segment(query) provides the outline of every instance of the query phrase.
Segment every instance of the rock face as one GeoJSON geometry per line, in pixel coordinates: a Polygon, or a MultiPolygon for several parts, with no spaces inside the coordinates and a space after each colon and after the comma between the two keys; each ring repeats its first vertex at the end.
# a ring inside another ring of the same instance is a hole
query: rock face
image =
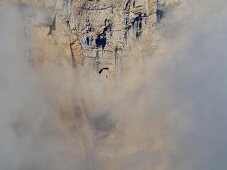
{"type": "MultiPolygon", "coordinates": [[[[162,29],[162,19],[169,4],[161,0],[154,1],[152,0],[10,0],[12,1],[1,0],[0,3],[12,2],[16,3],[21,9],[22,17],[28,17],[24,20],[30,23],[26,23],[25,34],[31,36],[31,50],[27,55],[34,70],[40,71],[39,68],[48,63],[67,68],[78,67],[86,67],[97,73],[97,75],[109,85],[113,85],[126,73],[133,67],[136,67],[143,62],[144,57],[151,56],[152,50],[156,48],[158,40],[157,35],[158,30],[162,29]]],[[[71,102],[66,102],[58,101],[64,108],[71,108],[71,102]]],[[[80,103],[78,108],[83,108],[80,103]]],[[[176,1],[170,0],[171,3],[176,1]]],[[[67,75],[71,76],[71,72],[67,75]]]]}
{"type": "Polygon", "coordinates": [[[58,1],[43,2],[39,1],[39,5],[44,8],[48,8],[52,10],[51,16],[52,20],[52,24],[42,24],[35,28],[33,34],[36,40],[35,43],[35,47],[39,49],[35,57],[38,61],[43,62],[47,60],[51,60],[45,50],[46,47],[55,49],[61,51],[61,53],[57,52],[56,56],[52,55],[52,59],[56,63],[67,65],[80,65],[87,66],[94,70],[98,73],[103,74],[107,77],[115,77],[127,69],[127,57],[132,48],[136,50],[143,50],[139,49],[140,39],[148,35],[152,36],[154,22],[158,22],[161,18],[165,3],[162,1],[154,2],[150,0],[119,0],[115,1],[111,0],[56,0],[58,1]],[[43,47],[41,47],[44,43],[48,44],[43,47]],[[159,7],[159,13],[156,12],[159,7]],[[61,54],[60,58],[57,54],[61,54]],[[102,68],[106,68],[102,72],[102,68]],[[40,38],[42,34],[43,38],[40,38]]]}
{"type": "MultiPolygon", "coordinates": [[[[141,55],[146,56],[146,49],[151,47],[155,48],[156,41],[154,32],[161,28],[161,20],[164,15],[166,6],[171,2],[175,2],[175,0],[163,1],[165,0],[76,0],[12,0],[12,2],[16,2],[22,6],[31,7],[33,10],[28,10],[33,19],[32,24],[32,30],[31,34],[33,38],[33,64],[35,68],[46,62],[50,62],[65,66],[86,66],[106,77],[117,77],[131,67],[129,62],[136,53],[141,55]],[[151,42],[146,41],[147,37],[154,40],[150,46],[151,42]]],[[[1,0],[2,4],[5,0],[1,0]]]]}
{"type": "MultiPolygon", "coordinates": [[[[36,1],[32,6],[29,2],[20,2],[21,6],[31,6],[33,10],[28,14],[33,16],[31,21],[32,29],[30,33],[32,36],[32,67],[37,71],[42,70],[42,65],[49,63],[63,67],[69,68],[76,67],[86,67],[94,71],[107,86],[111,88],[119,79],[133,67],[137,67],[138,64],[143,63],[143,58],[150,55],[151,47],[155,48],[157,42],[155,33],[158,27],[160,27],[165,8],[165,3],[160,0],[156,2],[149,0],[73,0],[56,0],[54,1],[36,1]]],[[[83,122],[81,117],[90,117],[85,114],[86,107],[81,101],[77,102],[72,101],[69,96],[66,100],[60,96],[58,102],[60,114],[68,120],[73,121],[72,115],[77,115],[77,122],[83,122]]],[[[70,89],[73,91],[79,90],[77,89],[70,89]]]]}

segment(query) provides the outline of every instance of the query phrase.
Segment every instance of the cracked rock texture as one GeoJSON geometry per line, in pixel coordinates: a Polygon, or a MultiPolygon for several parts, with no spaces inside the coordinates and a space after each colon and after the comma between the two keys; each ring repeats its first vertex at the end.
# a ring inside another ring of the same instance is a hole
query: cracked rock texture
{"type": "Polygon", "coordinates": [[[32,18],[30,22],[32,31],[26,30],[32,37],[32,62],[33,67],[37,69],[43,64],[49,62],[66,67],[71,66],[75,67],[82,66],[86,66],[100,74],[105,78],[109,77],[116,78],[131,69],[129,68],[135,66],[131,63],[140,63],[144,57],[148,56],[152,49],[156,48],[158,40],[157,30],[163,29],[161,21],[165,14],[166,7],[171,4],[180,1],[178,0],[120,0],[13,0],[9,1],[5,0],[0,0],[0,3],[9,2],[14,2],[21,6],[24,11],[27,11],[32,18]]]}

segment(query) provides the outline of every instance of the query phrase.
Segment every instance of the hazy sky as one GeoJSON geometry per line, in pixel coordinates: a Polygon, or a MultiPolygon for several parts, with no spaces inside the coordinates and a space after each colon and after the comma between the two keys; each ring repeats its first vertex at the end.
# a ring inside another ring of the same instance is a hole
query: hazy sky
{"type": "MultiPolygon", "coordinates": [[[[150,60],[144,64],[143,74],[133,78],[139,81],[134,84],[123,83],[121,89],[111,92],[105,91],[92,79],[79,80],[86,83],[80,93],[76,92],[71,94],[76,95],[76,102],[81,96],[88,104],[91,99],[95,99],[92,107],[88,108],[88,115],[94,118],[105,115],[113,121],[116,128],[108,138],[96,138],[98,124],[93,125],[89,121],[87,126],[80,131],[73,132],[69,131],[58,118],[55,106],[51,102],[53,97],[43,87],[37,74],[31,70],[28,61],[29,37],[25,36],[24,27],[28,28],[18,9],[14,7],[0,7],[0,14],[0,136],[0,170],[66,170],[77,169],[81,170],[100,169],[118,169],[186,170],[225,170],[227,166],[227,151],[226,147],[227,139],[227,93],[226,89],[227,85],[227,42],[226,25],[227,15],[227,2],[223,0],[185,0],[181,5],[169,13],[163,21],[166,27],[164,32],[162,32],[159,47],[150,60]],[[89,89],[90,97],[87,97],[88,89],[89,89]]],[[[54,81],[49,87],[58,87],[59,97],[67,86],[62,86],[68,82],[64,82],[54,81]]],[[[65,80],[62,76],[54,74],[55,69],[50,67],[46,73],[53,77],[65,80]]],[[[77,86],[77,78],[74,85],[77,86]]],[[[102,117],[102,121],[108,121],[102,117]]]]}

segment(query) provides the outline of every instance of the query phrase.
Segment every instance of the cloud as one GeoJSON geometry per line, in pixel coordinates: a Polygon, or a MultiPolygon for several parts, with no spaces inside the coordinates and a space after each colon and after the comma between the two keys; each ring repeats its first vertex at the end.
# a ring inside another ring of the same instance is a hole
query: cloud
{"type": "MultiPolygon", "coordinates": [[[[181,5],[169,12],[164,21],[165,30],[160,31],[160,41],[155,51],[150,51],[151,59],[147,55],[143,68],[137,67],[128,75],[121,80],[118,87],[110,89],[100,83],[98,76],[86,70],[81,69],[79,73],[72,70],[50,65],[44,65],[38,73],[33,70],[30,61],[30,37],[26,34],[27,20],[16,7],[1,7],[0,12],[1,25],[0,30],[0,163],[0,169],[8,170],[45,169],[51,170],[74,169],[88,170],[93,169],[149,169],[156,170],[167,169],[202,170],[227,169],[226,161],[227,151],[225,145],[227,140],[226,127],[226,91],[227,79],[225,75],[226,69],[226,42],[227,38],[225,21],[227,17],[225,1],[201,0],[203,1],[185,0],[181,5]],[[81,122],[72,119],[73,126],[68,126],[59,114],[65,111],[59,104],[79,112],[85,112],[87,116],[80,118],[81,122]]],[[[152,49],[146,46],[147,51],[152,49]]],[[[135,53],[136,56],[142,53],[135,53]]],[[[149,41],[153,41],[152,36],[149,41]]]]}

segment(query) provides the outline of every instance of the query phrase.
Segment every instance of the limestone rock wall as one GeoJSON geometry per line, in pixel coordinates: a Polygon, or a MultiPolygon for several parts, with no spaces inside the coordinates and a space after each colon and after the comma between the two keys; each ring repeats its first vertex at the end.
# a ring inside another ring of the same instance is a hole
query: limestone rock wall
{"type": "MultiPolygon", "coordinates": [[[[33,38],[33,59],[36,67],[46,62],[56,63],[63,66],[76,66],[78,65],[87,66],[98,73],[104,68],[108,68],[102,71],[105,77],[116,77],[125,72],[130,66],[131,55],[138,53],[142,54],[146,56],[146,49],[150,48],[151,41],[146,38],[153,39],[152,46],[155,47],[156,41],[154,34],[155,31],[162,27],[160,23],[164,13],[165,7],[174,2],[179,2],[179,0],[98,0],[11,0],[16,3],[33,7],[31,11],[39,11],[31,13],[33,17],[31,34],[33,38]]],[[[1,0],[0,2],[5,2],[1,0]]]]}

